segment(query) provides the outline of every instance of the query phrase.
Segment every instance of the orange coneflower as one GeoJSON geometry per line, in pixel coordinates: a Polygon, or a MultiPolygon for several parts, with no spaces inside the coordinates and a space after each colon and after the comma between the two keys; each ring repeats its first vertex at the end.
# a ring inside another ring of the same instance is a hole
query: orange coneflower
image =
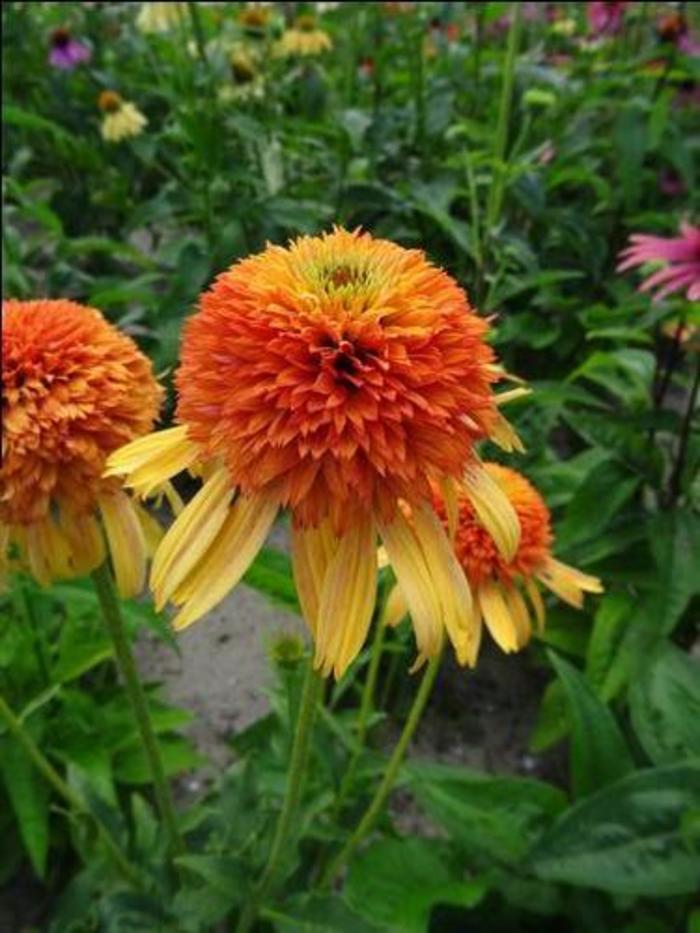
{"type": "MultiPolygon", "coordinates": [[[[569,605],[581,608],[585,592],[602,593],[601,581],[558,561],[552,555],[553,536],[549,510],[539,493],[527,479],[516,471],[494,463],[484,463],[484,468],[490,478],[505,494],[515,511],[521,530],[519,545],[511,556],[503,555],[475,509],[467,486],[462,485],[458,492],[456,509],[450,509],[438,489],[434,489],[434,505],[445,526],[452,521],[455,526],[454,546],[456,555],[474,593],[479,632],[483,620],[497,644],[506,652],[518,651],[527,644],[533,632],[532,617],[533,613],[539,632],[544,628],[545,611],[538,584],[542,584],[569,605]]],[[[387,602],[386,620],[390,625],[399,622],[410,609],[397,586],[387,602]]],[[[474,664],[479,641],[478,636],[472,647],[474,664]]]]}
{"type": "Polygon", "coordinates": [[[293,566],[304,615],[316,642],[316,665],[339,676],[358,653],[370,624],[375,598],[377,537],[379,533],[410,602],[420,650],[425,657],[438,653],[446,629],[463,664],[469,659],[476,627],[469,587],[433,507],[431,483],[441,483],[449,499],[454,481],[466,476],[476,509],[509,560],[518,544],[518,521],[509,500],[478,463],[474,443],[490,436],[509,450],[518,439],[498,410],[492,384],[500,377],[491,349],[485,342],[488,324],[474,313],[463,290],[444,272],[428,262],[423,254],[365,234],[337,229],[320,237],[301,237],[286,248],[274,246],[229,268],[201,298],[199,311],[186,323],[177,378],[179,426],[135,442],[110,457],[108,473],[126,475],[126,482],[143,496],[181,470],[196,468],[206,482],[171,527],[155,555],[151,581],[159,606],[170,600],[181,607],[173,625],[182,629],[211,609],[237,583],[257,553],[281,508],[291,509],[293,566]],[[398,501],[411,503],[414,518],[407,523],[398,501]]]}
{"type": "Polygon", "coordinates": [[[162,396],[149,362],[129,337],[118,332],[98,311],[65,299],[26,301],[8,300],[2,304],[2,381],[3,387],[2,464],[0,471],[0,563],[7,569],[8,563],[29,570],[41,584],[90,572],[104,560],[105,552],[99,517],[104,527],[120,592],[134,596],[144,585],[147,542],[152,526],[141,507],[133,503],[116,481],[101,478],[108,453],[152,429],[162,396]]]}

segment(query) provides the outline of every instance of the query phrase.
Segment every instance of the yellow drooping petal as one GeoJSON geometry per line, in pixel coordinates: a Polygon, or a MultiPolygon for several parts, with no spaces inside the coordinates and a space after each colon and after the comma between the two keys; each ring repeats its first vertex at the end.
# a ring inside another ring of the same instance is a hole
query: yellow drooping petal
{"type": "Polygon", "coordinates": [[[330,523],[327,519],[316,528],[303,528],[293,524],[291,536],[291,551],[293,575],[304,619],[314,639],[317,628],[318,612],[323,584],[328,567],[337,548],[339,539],[335,536],[330,523]]]}
{"type": "Polygon", "coordinates": [[[69,577],[72,573],[72,554],[69,541],[51,516],[43,520],[32,523],[23,528],[21,534],[31,574],[42,586],[49,586],[53,580],[69,577]]]}
{"type": "Polygon", "coordinates": [[[74,570],[77,575],[85,575],[103,563],[105,556],[105,550],[104,537],[95,516],[92,512],[75,514],[65,510],[61,514],[61,523],[71,550],[74,570]]]}
{"type": "Polygon", "coordinates": [[[173,602],[183,607],[173,620],[173,627],[178,630],[185,628],[210,610],[237,584],[256,556],[269,532],[279,510],[279,500],[268,492],[260,492],[247,496],[239,496],[232,506],[216,538],[192,571],[172,595],[173,602]]]}
{"type": "Polygon", "coordinates": [[[516,451],[521,453],[525,453],[525,448],[519,436],[513,427],[504,416],[497,412],[496,418],[489,434],[490,439],[506,452],[516,451]]]}
{"type": "Polygon", "coordinates": [[[392,522],[385,522],[378,516],[379,529],[392,566],[409,608],[414,628],[419,653],[426,657],[433,657],[438,653],[442,645],[444,627],[441,602],[430,575],[422,549],[416,536],[405,516],[398,509],[392,522]]]}
{"type": "Polygon", "coordinates": [[[457,488],[454,480],[450,477],[445,477],[440,484],[440,488],[448,522],[448,532],[450,541],[454,542],[457,530],[459,517],[459,508],[457,488]]]}
{"type": "Polygon", "coordinates": [[[537,585],[532,579],[526,579],[525,586],[528,597],[535,611],[538,634],[544,633],[546,615],[543,601],[537,585]]]}
{"type": "Polygon", "coordinates": [[[494,400],[496,405],[501,406],[509,403],[518,399],[532,394],[532,390],[524,386],[521,386],[495,395],[494,400]]]}
{"type": "Polygon", "coordinates": [[[385,602],[382,612],[381,622],[385,625],[391,627],[397,626],[409,612],[408,604],[403,594],[399,585],[395,584],[390,591],[385,602]]]}
{"type": "Polygon", "coordinates": [[[598,593],[603,592],[602,584],[598,578],[588,575],[550,557],[538,572],[538,579],[562,600],[575,608],[582,608],[585,592],[598,593]]]}
{"type": "Polygon", "coordinates": [[[150,560],[153,558],[164,536],[164,529],[153,515],[148,512],[138,501],[132,503],[143,530],[146,543],[147,556],[150,560]]]}
{"type": "Polygon", "coordinates": [[[131,499],[122,489],[98,496],[98,503],[106,532],[117,588],[122,597],[130,598],[139,594],[144,587],[146,574],[147,550],[145,535],[131,499]]]}
{"type": "Polygon", "coordinates": [[[528,608],[522,595],[518,589],[514,586],[504,586],[501,591],[505,597],[511,616],[515,624],[517,636],[517,648],[521,649],[526,646],[532,635],[532,625],[528,608]]]}
{"type": "Polygon", "coordinates": [[[518,651],[518,634],[516,622],[513,618],[501,587],[496,582],[488,581],[480,586],[478,592],[478,600],[484,620],[492,636],[501,649],[507,653],[518,651]]]}
{"type": "Polygon", "coordinates": [[[124,483],[127,487],[132,488],[141,496],[148,496],[174,476],[193,465],[201,455],[201,447],[187,439],[187,427],[179,426],[150,434],[129,443],[111,454],[107,461],[105,476],[121,475],[125,477],[124,483]]]}
{"type": "Polygon", "coordinates": [[[462,484],[473,506],[479,520],[491,536],[505,560],[510,561],[515,557],[520,541],[520,526],[516,512],[507,496],[496,481],[489,475],[479,462],[469,467],[465,473],[462,484]]]}
{"type": "Polygon", "coordinates": [[[425,558],[427,568],[441,605],[442,619],[455,651],[459,664],[472,664],[475,659],[472,642],[474,637],[474,610],[472,597],[468,582],[440,521],[430,506],[425,505],[413,508],[413,525],[425,558]]]}
{"type": "Polygon", "coordinates": [[[221,465],[205,483],[172,524],[156,551],[150,575],[150,584],[156,599],[156,608],[160,610],[186,577],[204,556],[219,532],[228,514],[233,494],[227,469],[221,465]]]}
{"type": "Polygon", "coordinates": [[[376,559],[376,532],[373,519],[370,514],[360,514],[338,541],[338,545],[324,577],[318,611],[314,664],[326,677],[332,670],[337,680],[341,677],[364,643],[371,620],[376,597],[377,564],[376,559]]]}

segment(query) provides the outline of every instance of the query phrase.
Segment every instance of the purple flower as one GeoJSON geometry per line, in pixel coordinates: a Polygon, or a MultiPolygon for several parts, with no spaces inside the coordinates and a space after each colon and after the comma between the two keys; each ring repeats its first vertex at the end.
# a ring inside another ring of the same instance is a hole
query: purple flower
{"type": "Polygon", "coordinates": [[[50,65],[61,70],[72,70],[81,63],[89,61],[91,57],[91,51],[86,45],[71,37],[70,32],[63,27],[52,31],[50,38],[51,48],[48,59],[50,65]]]}
{"type": "Polygon", "coordinates": [[[609,35],[615,35],[622,30],[625,9],[629,4],[623,0],[596,0],[587,4],[587,14],[589,30],[594,36],[609,35]]]}
{"type": "Polygon", "coordinates": [[[663,267],[644,280],[638,289],[642,291],[657,291],[653,300],[658,301],[672,293],[685,291],[688,299],[692,301],[700,300],[700,229],[688,223],[681,223],[680,236],[676,238],[666,238],[645,234],[635,234],[630,237],[629,245],[618,256],[619,262],[617,268],[619,272],[651,262],[664,263],[663,267]]]}

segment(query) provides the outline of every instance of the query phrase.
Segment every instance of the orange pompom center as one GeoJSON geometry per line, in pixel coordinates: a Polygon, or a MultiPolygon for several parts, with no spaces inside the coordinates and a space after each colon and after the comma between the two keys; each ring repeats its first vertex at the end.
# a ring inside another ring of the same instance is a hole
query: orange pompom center
{"type": "MultiPolygon", "coordinates": [[[[459,496],[459,513],[455,543],[456,553],[471,585],[477,587],[490,579],[509,584],[517,578],[530,579],[537,569],[541,568],[549,555],[553,538],[549,510],[538,492],[527,479],[514,470],[492,463],[486,463],[484,467],[492,479],[497,482],[513,506],[520,525],[520,542],[516,553],[511,561],[507,561],[499,552],[493,539],[477,518],[471,501],[465,493],[459,496]]],[[[437,512],[447,528],[447,516],[445,507],[440,497],[436,496],[434,500],[437,512]]]]}
{"type": "Polygon", "coordinates": [[[294,510],[298,524],[315,527],[329,514],[337,530],[345,527],[349,510],[372,508],[390,518],[400,497],[412,503],[430,497],[430,479],[460,476],[473,455],[473,444],[487,435],[497,419],[493,393],[493,353],[484,340],[488,327],[471,309],[466,295],[450,276],[427,261],[424,254],[363,233],[338,230],[320,237],[302,237],[287,248],[274,246],[229,268],[201,299],[200,310],[186,325],[177,382],[179,395],[178,416],[192,440],[202,444],[208,456],[225,461],[233,484],[247,493],[268,489],[294,510]]]}

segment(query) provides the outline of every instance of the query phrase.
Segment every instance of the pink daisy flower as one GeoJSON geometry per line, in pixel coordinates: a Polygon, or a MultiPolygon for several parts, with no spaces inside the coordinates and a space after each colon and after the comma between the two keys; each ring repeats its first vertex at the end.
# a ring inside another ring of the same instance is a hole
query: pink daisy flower
{"type": "Polygon", "coordinates": [[[91,51],[86,45],[73,38],[67,28],[58,28],[51,33],[50,40],[51,48],[48,58],[49,64],[58,69],[66,71],[72,70],[80,64],[89,61],[91,57],[91,51]]]}
{"type": "Polygon", "coordinates": [[[665,266],[642,281],[639,291],[656,291],[654,300],[658,301],[670,294],[685,291],[689,301],[700,300],[700,228],[683,222],[680,228],[680,236],[675,238],[667,238],[644,234],[635,234],[630,237],[630,245],[620,253],[617,271],[620,272],[650,262],[664,262],[665,266]]]}
{"type": "Polygon", "coordinates": [[[591,33],[597,36],[606,35],[615,35],[621,31],[625,9],[628,3],[623,0],[595,0],[587,4],[587,14],[589,29],[591,33]]]}

